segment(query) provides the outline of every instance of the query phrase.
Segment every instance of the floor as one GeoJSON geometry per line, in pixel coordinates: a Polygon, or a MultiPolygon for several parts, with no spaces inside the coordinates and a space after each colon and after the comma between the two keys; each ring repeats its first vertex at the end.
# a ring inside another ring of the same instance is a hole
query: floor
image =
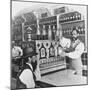
{"type": "Polygon", "coordinates": [[[80,76],[74,75],[72,70],[66,69],[68,70],[64,70],[53,73],[43,76],[42,77],[41,81],[43,81],[43,82],[51,84],[55,86],[62,86],[65,85],[63,86],[68,85],[76,85],[87,84],[87,77],[83,76],[80,76]]]}

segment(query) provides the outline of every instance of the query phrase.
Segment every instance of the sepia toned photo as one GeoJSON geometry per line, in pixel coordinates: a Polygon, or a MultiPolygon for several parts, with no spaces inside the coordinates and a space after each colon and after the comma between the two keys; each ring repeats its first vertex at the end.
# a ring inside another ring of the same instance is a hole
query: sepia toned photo
{"type": "Polygon", "coordinates": [[[10,66],[11,72],[11,90],[22,89],[44,88],[54,87],[69,86],[76,86],[87,85],[88,83],[88,48],[87,41],[88,29],[87,25],[88,25],[87,21],[88,17],[88,7],[87,5],[77,4],[57,3],[34,2],[30,1],[16,0],[12,0],[11,3],[11,30],[10,28],[11,36],[11,68],[10,66]]]}

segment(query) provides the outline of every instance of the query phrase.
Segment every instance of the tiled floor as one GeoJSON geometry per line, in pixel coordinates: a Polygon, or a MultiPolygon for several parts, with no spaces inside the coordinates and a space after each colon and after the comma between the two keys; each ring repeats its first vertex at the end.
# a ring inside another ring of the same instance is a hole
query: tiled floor
{"type": "Polygon", "coordinates": [[[43,76],[42,77],[41,81],[43,81],[50,84],[57,86],[70,85],[74,85],[87,84],[87,77],[74,75],[72,71],[73,70],[64,70],[60,71],[53,73],[43,76]]]}

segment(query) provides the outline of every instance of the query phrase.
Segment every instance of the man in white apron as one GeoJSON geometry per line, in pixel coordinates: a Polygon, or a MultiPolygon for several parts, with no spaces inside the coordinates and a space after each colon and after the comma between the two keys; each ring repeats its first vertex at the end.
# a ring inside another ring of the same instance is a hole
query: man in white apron
{"type": "Polygon", "coordinates": [[[78,33],[79,35],[78,29],[77,31],[75,27],[72,32],[72,38],[71,45],[67,54],[66,52],[65,55],[66,56],[70,58],[70,65],[73,70],[75,70],[75,74],[80,75],[82,75],[82,65],[81,56],[84,51],[84,45],[78,38],[78,33]]]}

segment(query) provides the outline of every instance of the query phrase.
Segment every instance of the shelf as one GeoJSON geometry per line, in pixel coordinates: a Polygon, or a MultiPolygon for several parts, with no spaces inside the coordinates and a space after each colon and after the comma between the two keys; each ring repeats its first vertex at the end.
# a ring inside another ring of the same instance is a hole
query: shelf
{"type": "Polygon", "coordinates": [[[71,21],[60,23],[60,20],[59,23],[62,24],[67,24],[72,23],[81,22],[85,20],[73,20],[75,21],[71,21]]]}
{"type": "MultiPolygon", "coordinates": [[[[69,35],[67,34],[62,36],[68,37],[72,37],[72,35],[69,35]]],[[[81,36],[85,36],[85,34],[80,34],[79,37],[81,36]]]]}

